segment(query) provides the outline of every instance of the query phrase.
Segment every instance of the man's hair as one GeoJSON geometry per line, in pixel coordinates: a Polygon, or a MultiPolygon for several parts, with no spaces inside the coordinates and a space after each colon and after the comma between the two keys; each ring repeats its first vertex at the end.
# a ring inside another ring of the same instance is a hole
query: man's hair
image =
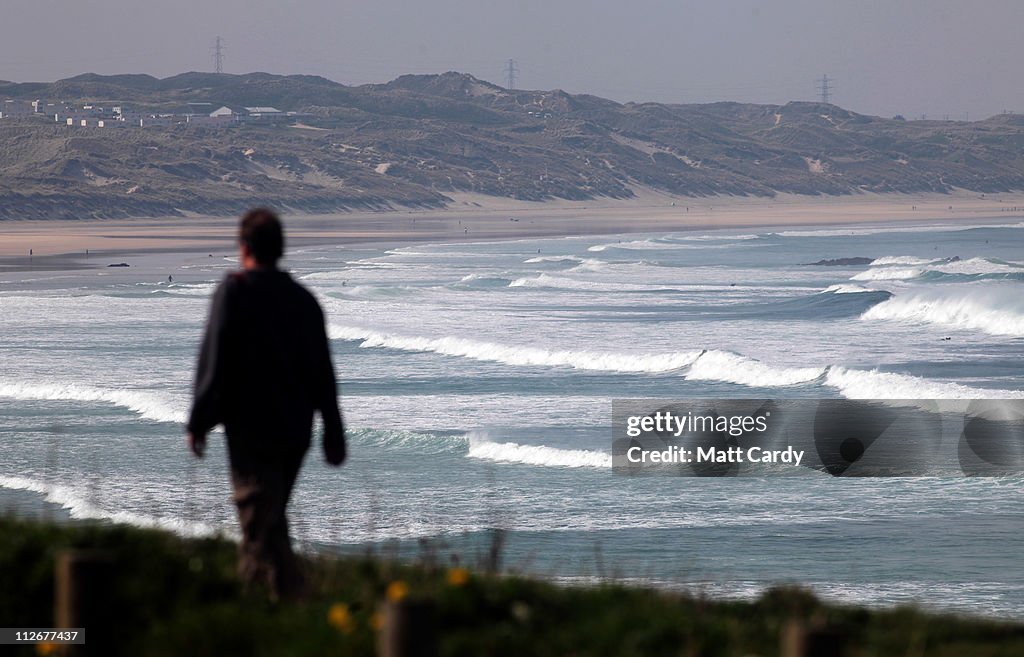
{"type": "Polygon", "coordinates": [[[284,250],[284,241],[283,228],[280,220],[276,214],[268,208],[261,207],[250,210],[244,214],[240,222],[239,231],[239,241],[246,246],[258,263],[262,265],[273,265],[282,257],[284,250]]]}

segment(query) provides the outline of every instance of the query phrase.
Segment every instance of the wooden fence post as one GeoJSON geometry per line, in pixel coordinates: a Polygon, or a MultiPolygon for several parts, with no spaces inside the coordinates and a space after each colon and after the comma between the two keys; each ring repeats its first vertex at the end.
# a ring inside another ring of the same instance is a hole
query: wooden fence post
{"type": "Polygon", "coordinates": [[[437,613],[433,601],[405,598],[401,600],[385,602],[383,608],[383,624],[378,636],[378,657],[437,657],[438,651],[437,613]]]}
{"type": "Polygon", "coordinates": [[[114,558],[106,552],[68,549],[57,553],[55,568],[55,628],[84,628],[86,643],[82,645],[67,645],[65,654],[79,656],[109,654],[112,647],[114,610],[112,606],[112,586],[114,571],[114,558]]]}

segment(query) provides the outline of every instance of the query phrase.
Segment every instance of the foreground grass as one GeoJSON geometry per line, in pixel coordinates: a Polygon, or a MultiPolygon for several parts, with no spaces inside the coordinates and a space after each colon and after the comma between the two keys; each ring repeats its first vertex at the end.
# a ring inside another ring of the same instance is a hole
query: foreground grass
{"type": "MultiPolygon", "coordinates": [[[[436,602],[441,655],[576,655],[694,655],[709,656],[778,655],[780,628],[793,617],[839,629],[848,639],[848,655],[1024,656],[1024,626],[928,614],[911,609],[873,610],[829,606],[798,590],[774,590],[753,602],[715,602],[686,596],[612,585],[589,588],[566,588],[525,578],[490,576],[427,564],[404,564],[366,558],[318,558],[308,563],[313,592],[309,600],[298,605],[273,605],[263,595],[243,593],[235,576],[235,544],[219,539],[185,540],[166,533],[104,524],[53,525],[0,517],[0,627],[43,627],[52,625],[54,557],[59,550],[70,547],[106,550],[116,557],[116,576],[108,592],[117,609],[117,641],[102,654],[169,656],[373,655],[380,602],[387,597],[429,598],[436,602]]],[[[36,654],[36,650],[23,647],[21,654],[36,654]]]]}

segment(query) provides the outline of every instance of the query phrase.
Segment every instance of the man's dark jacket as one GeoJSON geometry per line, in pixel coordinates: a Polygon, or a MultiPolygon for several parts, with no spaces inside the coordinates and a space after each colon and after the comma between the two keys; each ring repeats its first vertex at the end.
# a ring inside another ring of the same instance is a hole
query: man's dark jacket
{"type": "Polygon", "coordinates": [[[284,272],[273,268],[230,273],[215,292],[199,359],[196,378],[194,403],[187,429],[194,434],[204,434],[221,422],[225,427],[232,459],[271,458],[279,454],[303,452],[309,447],[314,411],[322,413],[325,447],[345,441],[337,399],[336,383],[322,311],[314,296],[284,272]]]}

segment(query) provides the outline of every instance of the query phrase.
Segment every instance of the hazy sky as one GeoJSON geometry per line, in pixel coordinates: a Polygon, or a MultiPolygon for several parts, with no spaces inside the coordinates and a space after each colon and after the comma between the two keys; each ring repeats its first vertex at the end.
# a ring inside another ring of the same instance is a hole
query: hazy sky
{"type": "Polygon", "coordinates": [[[225,72],[315,73],[347,84],[387,81],[401,74],[460,70],[496,82],[503,81],[505,60],[513,57],[519,65],[519,87],[591,93],[619,100],[694,102],[728,100],[773,103],[816,98],[815,80],[827,73],[834,81],[834,103],[871,114],[962,118],[967,111],[971,119],[1024,108],[1024,0],[700,0],[607,2],[603,0],[377,0],[362,2],[331,0],[179,0],[128,2],[121,0],[2,0],[0,7],[0,80],[49,81],[82,73],[144,72],[162,77],[189,70],[213,70],[213,39],[220,34],[226,43],[225,72]]]}

